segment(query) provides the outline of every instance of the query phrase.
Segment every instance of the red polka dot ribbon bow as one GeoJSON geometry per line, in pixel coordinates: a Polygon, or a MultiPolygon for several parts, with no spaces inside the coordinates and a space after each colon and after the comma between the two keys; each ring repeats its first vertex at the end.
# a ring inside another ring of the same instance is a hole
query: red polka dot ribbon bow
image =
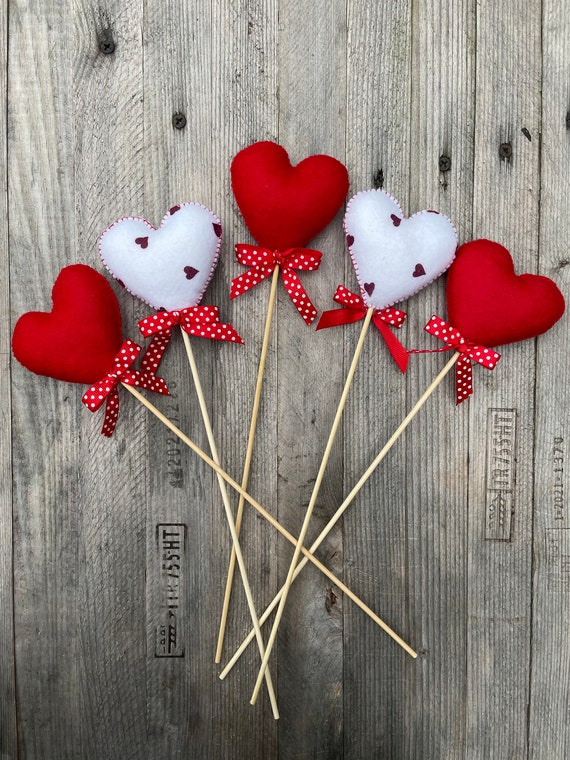
{"type": "Polygon", "coordinates": [[[168,312],[162,311],[141,320],[138,324],[140,331],[144,337],[155,336],[148,347],[143,358],[142,367],[145,371],[156,372],[165,350],[169,343],[174,328],[177,324],[187,333],[194,336],[243,344],[243,340],[233,326],[219,321],[219,308],[214,306],[193,306],[184,309],[168,312]]]}
{"type": "MultiPolygon", "coordinates": [[[[323,313],[317,326],[317,330],[357,322],[365,318],[368,308],[361,297],[353,293],[342,285],[337,288],[333,299],[346,308],[330,310],[323,313]]],[[[403,373],[407,370],[409,354],[388,327],[401,327],[405,320],[406,312],[392,307],[374,310],[372,321],[381,334],[392,356],[403,373]]]]}
{"type": "Polygon", "coordinates": [[[310,325],[317,315],[317,311],[305,291],[295,270],[306,271],[318,270],[323,253],[315,250],[302,248],[291,248],[281,252],[246,244],[236,244],[236,257],[239,263],[251,267],[248,271],[238,276],[232,281],[230,293],[230,300],[246,292],[271,275],[276,266],[280,267],[284,286],[294,305],[306,323],[310,325]]]}
{"type": "Polygon", "coordinates": [[[165,395],[170,395],[164,380],[148,372],[143,372],[130,369],[142,350],[140,346],[133,341],[126,339],[114,360],[113,366],[107,375],[88,389],[82,397],[82,401],[90,411],[96,412],[107,400],[102,434],[110,438],[114,430],[117,422],[119,410],[119,403],[118,384],[123,383],[139,387],[165,395]]]}
{"type": "Polygon", "coordinates": [[[426,325],[424,329],[447,344],[447,348],[439,349],[445,351],[453,349],[460,353],[456,366],[456,403],[458,404],[467,399],[473,392],[471,360],[476,362],[487,369],[493,370],[502,355],[492,349],[478,345],[464,338],[458,330],[439,317],[434,315],[426,325]]]}

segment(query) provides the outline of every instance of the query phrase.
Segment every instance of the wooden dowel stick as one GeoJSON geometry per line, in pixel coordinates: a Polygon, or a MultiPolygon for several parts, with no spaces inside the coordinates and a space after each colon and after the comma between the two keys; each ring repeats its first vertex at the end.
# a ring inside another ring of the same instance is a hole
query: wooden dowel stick
{"type": "MultiPolygon", "coordinates": [[[[272,278],[259,363],[247,443],[246,453],[241,482],[241,487],[247,491],[256,429],[261,397],[265,365],[268,349],[278,281],[279,277],[279,266],[275,266],[272,278]]],[[[215,659],[216,664],[221,662],[222,652],[232,588],[235,569],[236,555],[235,548],[232,547],[223,602],[215,659]]],[[[235,520],[236,534],[240,534],[245,501],[244,497],[240,494],[235,520]]]]}
{"type": "Polygon", "coordinates": [[[368,308],[360,335],[347,376],[341,397],[335,415],[329,436],[303,522],[282,592],[280,601],[266,647],[265,653],[251,699],[252,706],[256,702],[276,637],[294,575],[305,539],[318,495],[347,399],[371,320],[375,309],[368,308]]]}
{"type": "MultiPolygon", "coordinates": [[[[241,550],[236,529],[234,523],[225,480],[217,473],[218,482],[226,517],[232,538],[233,550],[237,560],[260,654],[262,661],[264,656],[264,644],[244,561],[241,550]]],[[[182,334],[204,425],[210,448],[213,461],[219,466],[220,462],[209,415],[189,336],[185,331],[181,329],[182,334]]],[[[271,676],[268,669],[266,683],[274,719],[279,719],[279,714],[276,697],[271,676]]]]}
{"type": "MultiPolygon", "coordinates": [[[[175,435],[215,471],[236,491],[288,540],[295,546],[297,541],[267,510],[255,500],[234,480],[202,450],[178,428],[143,395],[135,387],[125,384],[121,384],[135,397],[169,429],[175,435]]],[[[303,547],[303,554],[346,595],[356,604],[394,640],[413,657],[417,657],[417,653],[404,641],[361,600],[324,565],[315,557],[311,555],[307,549],[303,547]]]]}
{"type": "MultiPolygon", "coordinates": [[[[374,460],[364,473],[307,551],[303,548],[304,557],[295,570],[294,578],[296,578],[310,558],[327,536],[377,467],[393,445],[436,388],[452,368],[459,357],[457,352],[440,372],[411,410],[374,460]]],[[[219,677],[226,677],[228,673],[252,640],[254,634],[252,631],[242,643],[219,677]]],[[[275,597],[259,619],[260,625],[263,625],[281,598],[282,589],[275,597]]]]}

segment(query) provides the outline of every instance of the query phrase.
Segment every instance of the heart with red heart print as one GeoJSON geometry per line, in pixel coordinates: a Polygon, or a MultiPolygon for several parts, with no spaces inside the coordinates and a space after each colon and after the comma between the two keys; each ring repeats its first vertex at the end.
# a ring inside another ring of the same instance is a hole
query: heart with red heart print
{"type": "Polygon", "coordinates": [[[162,220],[160,227],[156,229],[145,219],[137,217],[122,218],[113,223],[99,238],[99,253],[106,267],[122,286],[155,309],[171,311],[198,305],[213,274],[218,258],[221,244],[222,230],[219,218],[207,208],[197,203],[182,203],[172,207],[162,220]]]}
{"type": "Polygon", "coordinates": [[[369,190],[358,193],[349,201],[344,220],[347,243],[365,305],[377,309],[382,309],[404,300],[425,287],[442,274],[452,263],[457,245],[457,234],[453,225],[447,217],[435,211],[421,211],[406,219],[399,203],[385,190],[369,190]]]}
{"type": "Polygon", "coordinates": [[[22,315],[17,322],[12,336],[12,349],[17,360],[34,373],[65,381],[90,385],[106,375],[122,345],[122,330],[120,310],[115,294],[105,277],[87,265],[76,264],[63,268],[55,281],[52,291],[53,308],[51,312],[29,312],[22,315]]]}
{"type": "Polygon", "coordinates": [[[255,143],[239,152],[234,158],[231,165],[231,179],[233,192],[248,229],[258,243],[273,250],[283,251],[293,247],[303,247],[330,223],[340,208],[348,191],[349,182],[346,167],[336,159],[326,155],[309,156],[296,165],[292,165],[284,148],[273,142],[266,141],[255,143]]]}
{"type": "Polygon", "coordinates": [[[496,346],[535,337],[547,331],[560,319],[565,309],[564,297],[554,282],[547,277],[530,274],[516,275],[513,260],[508,250],[496,242],[483,239],[469,242],[459,248],[454,262],[448,273],[446,296],[449,321],[466,339],[485,346],[496,346]]]}

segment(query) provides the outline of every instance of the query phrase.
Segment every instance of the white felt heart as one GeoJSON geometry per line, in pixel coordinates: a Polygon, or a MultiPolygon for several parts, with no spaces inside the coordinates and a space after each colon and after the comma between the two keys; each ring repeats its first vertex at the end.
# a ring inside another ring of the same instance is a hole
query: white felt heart
{"type": "Polygon", "coordinates": [[[117,220],[99,238],[99,253],[109,272],[130,292],[156,309],[170,311],[197,305],[200,301],[215,269],[220,251],[222,230],[220,221],[217,216],[205,207],[197,203],[185,203],[173,206],[163,219],[158,230],[142,218],[130,217],[117,220]]]}
{"type": "Polygon", "coordinates": [[[369,307],[381,309],[404,300],[425,287],[446,271],[453,261],[458,241],[456,230],[449,219],[435,211],[421,211],[406,219],[397,201],[383,190],[369,190],[358,193],[350,200],[343,220],[348,246],[364,302],[369,307]]]}

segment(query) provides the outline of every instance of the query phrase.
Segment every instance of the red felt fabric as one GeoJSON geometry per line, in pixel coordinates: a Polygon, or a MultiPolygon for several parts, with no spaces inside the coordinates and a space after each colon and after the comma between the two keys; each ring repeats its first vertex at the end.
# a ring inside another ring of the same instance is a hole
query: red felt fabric
{"type": "Polygon", "coordinates": [[[234,195],[249,231],[259,244],[271,249],[282,251],[292,247],[303,247],[331,222],[345,199],[349,187],[348,173],[344,165],[330,156],[316,155],[308,157],[295,166],[291,165],[288,155],[284,148],[272,142],[257,142],[241,151],[234,157],[231,167],[231,178],[234,195]]]}
{"type": "Polygon", "coordinates": [[[455,260],[448,272],[446,296],[449,321],[466,338],[481,345],[490,347],[535,337],[547,331],[561,318],[565,308],[564,298],[555,283],[547,277],[530,274],[516,275],[512,258],[508,250],[498,243],[487,240],[476,240],[463,245],[458,249],[455,260]]]}
{"type": "Polygon", "coordinates": [[[105,277],[90,267],[82,264],[75,264],[62,269],[54,284],[52,292],[53,307],[51,312],[28,312],[21,316],[17,322],[12,336],[12,347],[15,358],[33,372],[60,380],[90,385],[101,379],[113,367],[113,361],[123,342],[120,310],[116,297],[105,277]]]}

